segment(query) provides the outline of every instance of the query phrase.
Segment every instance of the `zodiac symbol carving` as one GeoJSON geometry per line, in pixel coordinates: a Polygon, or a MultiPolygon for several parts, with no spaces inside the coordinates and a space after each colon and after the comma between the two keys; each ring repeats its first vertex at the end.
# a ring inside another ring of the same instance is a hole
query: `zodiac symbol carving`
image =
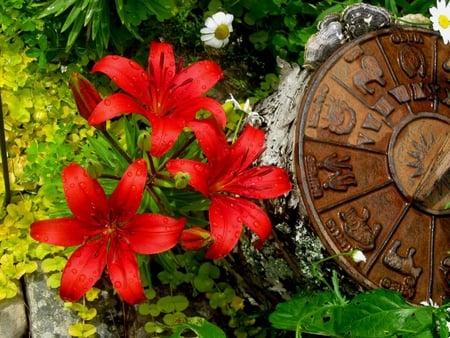
{"type": "Polygon", "coordinates": [[[360,215],[356,212],[355,208],[351,207],[347,212],[338,212],[339,218],[343,221],[342,225],[346,234],[357,242],[357,246],[361,251],[372,250],[375,246],[375,241],[382,227],[381,224],[376,224],[371,227],[367,222],[370,217],[370,213],[368,209],[364,207],[362,210],[362,215],[360,215]]]}
{"type": "Polygon", "coordinates": [[[318,168],[324,168],[329,171],[333,173],[323,185],[324,190],[328,188],[339,191],[347,191],[349,185],[357,185],[357,183],[354,174],[352,173],[343,174],[343,169],[347,169],[351,170],[352,166],[346,162],[350,161],[350,156],[345,156],[341,159],[337,159],[337,153],[333,153],[318,163],[318,168]]]}
{"type": "Polygon", "coordinates": [[[379,85],[384,86],[385,82],[382,78],[384,74],[382,69],[375,57],[370,55],[362,56],[361,62],[362,70],[353,75],[353,81],[356,87],[364,94],[374,94],[374,89],[368,87],[367,85],[372,82],[377,82],[379,85]]]}
{"type": "Polygon", "coordinates": [[[337,159],[337,153],[332,153],[323,160],[318,163],[318,167],[327,169],[329,171],[334,172],[344,168],[352,170],[352,165],[343,162],[347,162],[351,159],[350,158],[349,156],[345,156],[341,159],[337,159]]]}
{"type": "Polygon", "coordinates": [[[356,120],[356,114],[354,110],[348,105],[346,101],[342,100],[337,100],[332,96],[330,96],[331,105],[328,114],[328,125],[324,127],[329,129],[332,132],[339,135],[345,134],[349,134],[355,126],[356,120]]]}
{"type": "Polygon", "coordinates": [[[410,79],[418,75],[423,78],[426,74],[425,63],[425,58],[423,53],[417,48],[413,46],[409,45],[405,45],[399,52],[399,62],[402,69],[408,76],[410,79]]]}
{"type": "Polygon", "coordinates": [[[337,170],[335,173],[330,176],[329,175],[328,181],[323,184],[324,189],[326,189],[330,188],[334,190],[341,191],[347,191],[349,185],[353,185],[356,186],[357,184],[354,174],[352,173],[347,174],[343,175],[341,171],[337,170]]]}
{"type": "Polygon", "coordinates": [[[409,248],[406,256],[400,256],[397,251],[401,244],[401,240],[396,240],[393,245],[383,259],[384,264],[390,268],[404,275],[410,276],[416,279],[419,277],[423,269],[415,266],[414,263],[413,257],[416,251],[415,248],[409,248]]]}

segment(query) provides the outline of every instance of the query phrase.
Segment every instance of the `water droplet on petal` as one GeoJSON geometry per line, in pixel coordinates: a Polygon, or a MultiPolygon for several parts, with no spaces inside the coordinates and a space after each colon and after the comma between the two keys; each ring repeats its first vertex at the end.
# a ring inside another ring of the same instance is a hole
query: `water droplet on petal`
{"type": "Polygon", "coordinates": [[[110,106],[111,105],[111,101],[109,99],[105,99],[104,102],[104,103],[106,106],[110,106]]]}
{"type": "Polygon", "coordinates": [[[77,274],[77,272],[78,272],[76,268],[72,268],[74,269],[71,269],[72,274],[77,274]]]}
{"type": "Polygon", "coordinates": [[[118,289],[122,287],[122,283],[118,281],[114,282],[114,286],[117,290],[118,289]]]}

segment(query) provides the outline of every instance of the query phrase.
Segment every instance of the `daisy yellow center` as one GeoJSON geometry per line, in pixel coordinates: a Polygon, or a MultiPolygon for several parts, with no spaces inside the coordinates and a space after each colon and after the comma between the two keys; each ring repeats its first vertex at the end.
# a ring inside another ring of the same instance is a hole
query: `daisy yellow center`
{"type": "Polygon", "coordinates": [[[445,29],[447,29],[449,27],[450,23],[449,17],[445,15],[440,15],[438,19],[438,22],[441,27],[445,29]]]}
{"type": "Polygon", "coordinates": [[[222,40],[226,39],[229,35],[230,32],[227,25],[225,24],[222,24],[218,25],[214,33],[215,38],[222,40]]]}

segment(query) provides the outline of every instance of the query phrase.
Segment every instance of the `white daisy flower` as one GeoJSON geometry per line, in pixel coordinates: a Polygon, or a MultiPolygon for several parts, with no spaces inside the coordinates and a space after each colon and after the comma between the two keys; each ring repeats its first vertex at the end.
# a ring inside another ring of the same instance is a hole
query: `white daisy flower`
{"type": "Polygon", "coordinates": [[[257,112],[252,110],[252,108],[250,104],[250,100],[248,98],[243,104],[238,102],[233,96],[234,95],[230,94],[231,98],[231,99],[226,100],[226,102],[232,102],[235,110],[240,110],[244,112],[248,115],[247,119],[249,124],[254,127],[258,128],[262,126],[264,122],[264,118],[257,112]]]}
{"type": "Polygon", "coordinates": [[[351,253],[351,257],[355,263],[364,262],[366,262],[366,258],[362,251],[358,250],[359,249],[354,249],[351,253]]]}
{"type": "Polygon", "coordinates": [[[447,44],[450,40],[450,5],[446,4],[446,0],[437,0],[437,7],[430,8],[431,17],[430,19],[433,24],[433,28],[435,31],[439,31],[442,37],[445,44],[447,44]]]}
{"type": "Polygon", "coordinates": [[[211,16],[207,18],[205,22],[205,27],[201,29],[201,39],[204,43],[206,45],[216,48],[221,48],[228,44],[231,31],[233,33],[232,22],[235,17],[231,14],[226,14],[223,12],[218,12],[211,16]]]}
{"type": "Polygon", "coordinates": [[[433,307],[438,308],[438,306],[431,298],[426,301],[423,301],[419,303],[424,306],[429,306],[433,307]]]}

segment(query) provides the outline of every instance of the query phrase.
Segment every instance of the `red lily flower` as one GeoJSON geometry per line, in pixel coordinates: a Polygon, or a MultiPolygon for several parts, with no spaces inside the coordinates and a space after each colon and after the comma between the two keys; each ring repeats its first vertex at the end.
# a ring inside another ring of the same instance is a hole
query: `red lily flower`
{"type": "Polygon", "coordinates": [[[250,126],[246,127],[239,138],[230,146],[226,140],[225,134],[218,124],[210,119],[201,123],[192,121],[189,125],[193,130],[209,162],[205,163],[187,159],[174,159],[169,161],[166,167],[171,174],[175,175],[179,172],[189,173],[190,179],[190,185],[212,201],[209,210],[209,217],[211,232],[214,242],[207,251],[206,257],[215,259],[223,257],[231,251],[238,242],[244,224],[257,234],[261,245],[271,233],[271,223],[266,213],[258,206],[252,202],[241,197],[260,199],[274,198],[288,192],[292,187],[285,169],[273,166],[261,166],[250,168],[249,167],[263,150],[265,136],[263,131],[250,126]]]}
{"type": "Polygon", "coordinates": [[[142,158],[132,163],[126,171],[111,196],[107,198],[103,189],[95,179],[90,178],[82,167],[76,164],[70,164],[63,170],[62,179],[67,202],[74,216],[34,222],[31,226],[30,234],[36,240],[50,244],[66,246],[80,245],[69,258],[62,275],[60,291],[61,298],[68,301],[77,301],[99,280],[106,265],[112,284],[122,299],[129,303],[142,302],[145,298],[136,257],[134,253],[147,254],[156,254],[170,249],[175,245],[185,224],[185,219],[177,220],[162,215],[148,213],[136,214],[141,201],[147,177],[146,163],[142,158]]]}
{"type": "MultiPolygon", "coordinates": [[[[102,98],[96,89],[90,81],[80,74],[73,72],[69,80],[69,84],[73,94],[77,108],[82,117],[88,120],[97,104],[101,102],[102,98]]],[[[102,123],[96,126],[96,128],[104,131],[106,127],[106,123],[102,123]]]]}
{"type": "Polygon", "coordinates": [[[215,85],[217,81],[223,77],[220,67],[212,61],[199,61],[182,70],[176,68],[174,53],[170,44],[151,42],[148,62],[148,73],[137,63],[127,58],[119,56],[106,56],[94,65],[92,72],[102,72],[111,78],[125,93],[116,93],[106,98],[96,107],[89,120],[90,125],[95,125],[122,114],[131,113],[137,113],[147,118],[150,122],[152,127],[151,142],[151,155],[158,157],[166,153],[173,145],[179,135],[188,122],[194,120],[198,111],[202,109],[209,111],[223,127],[226,122],[225,113],[220,103],[213,99],[202,95],[215,85]]]}

